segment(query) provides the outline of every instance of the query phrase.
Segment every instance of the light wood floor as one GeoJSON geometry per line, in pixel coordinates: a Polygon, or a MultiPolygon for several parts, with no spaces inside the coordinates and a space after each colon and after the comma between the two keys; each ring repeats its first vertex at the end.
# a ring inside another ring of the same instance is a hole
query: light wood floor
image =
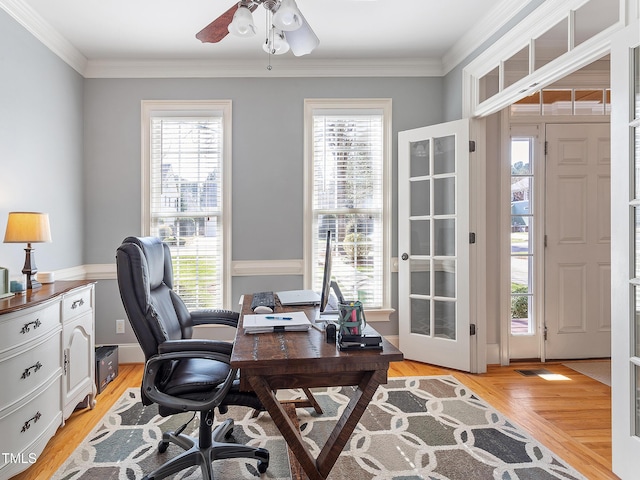
{"type": "MultiPolygon", "coordinates": [[[[391,364],[389,376],[453,375],[498,410],[517,423],[534,437],[591,480],[618,479],[611,471],[611,388],[580,374],[558,363],[516,363],[509,367],[489,366],[487,373],[479,375],[469,374],[410,361],[391,364]],[[514,370],[543,368],[568,377],[568,381],[548,381],[538,377],[525,377],[514,370]]],[[[120,365],[118,377],[97,398],[97,404],[94,410],[80,410],[73,413],[64,427],[60,428],[36,463],[26,471],[13,478],[19,480],[48,480],[128,387],[139,387],[143,369],[141,364],[120,365]]]]}

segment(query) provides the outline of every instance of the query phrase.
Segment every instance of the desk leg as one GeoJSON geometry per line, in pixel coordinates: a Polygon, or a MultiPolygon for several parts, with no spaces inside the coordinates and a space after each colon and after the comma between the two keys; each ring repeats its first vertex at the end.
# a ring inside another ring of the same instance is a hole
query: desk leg
{"type": "Polygon", "coordinates": [[[349,403],[328,438],[317,459],[317,467],[323,479],[327,477],[334,465],[354,430],[381,382],[386,381],[386,371],[368,371],[364,376],[349,403]]]}
{"type": "Polygon", "coordinates": [[[324,480],[325,477],[321,476],[316,466],[316,462],[306,447],[299,431],[288,416],[283,406],[276,397],[274,392],[265,378],[257,376],[251,376],[247,378],[251,386],[277,426],[291,450],[310,480],[324,480]]]}
{"type": "Polygon", "coordinates": [[[280,403],[265,378],[254,376],[248,378],[252,387],[270,415],[310,480],[322,480],[326,479],[376,391],[379,384],[386,380],[386,370],[364,372],[363,377],[355,393],[328,438],[317,459],[313,458],[306,446],[299,431],[288,416],[284,408],[280,403]]]}

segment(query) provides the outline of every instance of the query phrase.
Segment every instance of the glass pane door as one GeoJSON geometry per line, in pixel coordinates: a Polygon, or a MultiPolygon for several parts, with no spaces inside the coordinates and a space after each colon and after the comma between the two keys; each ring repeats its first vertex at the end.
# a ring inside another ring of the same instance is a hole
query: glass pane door
{"type": "Polygon", "coordinates": [[[399,133],[399,244],[401,261],[399,266],[400,318],[400,343],[406,358],[467,370],[470,370],[468,296],[468,122],[462,121],[399,133]]]}

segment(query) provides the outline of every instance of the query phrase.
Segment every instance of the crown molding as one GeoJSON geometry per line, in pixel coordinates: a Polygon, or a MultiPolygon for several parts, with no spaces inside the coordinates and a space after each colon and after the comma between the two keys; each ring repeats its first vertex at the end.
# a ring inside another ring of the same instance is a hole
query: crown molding
{"type": "Polygon", "coordinates": [[[60,34],[28,5],[20,0],[0,0],[0,7],[55,54],[80,74],[83,75],[88,62],[87,58],[78,50],[65,38],[60,34]]]}
{"type": "Polygon", "coordinates": [[[528,4],[532,0],[502,0],[472,29],[464,36],[440,59],[409,58],[355,59],[299,59],[275,58],[272,70],[267,70],[265,62],[258,60],[251,63],[226,60],[164,60],[160,61],[146,60],[112,60],[88,59],[34,10],[21,0],[0,0],[0,7],[59,57],[85,78],[222,78],[245,77],[425,77],[445,75],[463,60],[528,4]]]}
{"type": "Polygon", "coordinates": [[[417,59],[352,59],[348,60],[336,59],[332,60],[322,59],[279,59],[272,61],[272,69],[268,71],[265,60],[236,62],[227,60],[171,60],[161,61],[139,60],[89,60],[84,73],[85,78],[219,78],[242,77],[411,77],[442,76],[442,66],[439,60],[417,59]]]}
{"type": "Polygon", "coordinates": [[[494,34],[505,25],[533,0],[503,0],[495,6],[482,18],[482,22],[479,22],[454,44],[452,48],[442,57],[443,75],[447,74],[463,61],[494,34]]]}

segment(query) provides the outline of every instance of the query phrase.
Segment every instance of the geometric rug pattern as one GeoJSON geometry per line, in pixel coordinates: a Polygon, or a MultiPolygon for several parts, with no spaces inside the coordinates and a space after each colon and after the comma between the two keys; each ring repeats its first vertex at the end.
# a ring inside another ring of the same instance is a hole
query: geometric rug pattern
{"type": "MultiPolygon", "coordinates": [[[[452,376],[389,378],[388,383],[380,386],[328,478],[332,480],[573,480],[585,480],[582,475],[471,391],[452,376]]],[[[158,454],[157,445],[164,430],[172,430],[189,420],[191,414],[182,414],[171,417],[160,417],[154,404],[145,408],[140,402],[138,389],[129,389],[52,478],[68,480],[136,480],[181,451],[172,444],[165,454],[158,454]]],[[[217,415],[216,422],[231,417],[235,420],[234,441],[268,448],[271,456],[269,468],[263,476],[257,472],[256,461],[237,459],[214,461],[215,478],[220,480],[263,479],[285,480],[291,478],[286,444],[266,411],[254,419],[252,410],[233,406],[226,415],[217,415]]],[[[353,387],[312,389],[324,412],[321,416],[312,409],[297,409],[302,435],[315,457],[353,394],[353,387]]],[[[174,479],[195,480],[201,478],[199,467],[177,473],[174,479]]],[[[280,398],[295,398],[301,392],[289,390],[277,392],[280,398]]],[[[187,428],[197,432],[197,419],[187,428]]]]}

